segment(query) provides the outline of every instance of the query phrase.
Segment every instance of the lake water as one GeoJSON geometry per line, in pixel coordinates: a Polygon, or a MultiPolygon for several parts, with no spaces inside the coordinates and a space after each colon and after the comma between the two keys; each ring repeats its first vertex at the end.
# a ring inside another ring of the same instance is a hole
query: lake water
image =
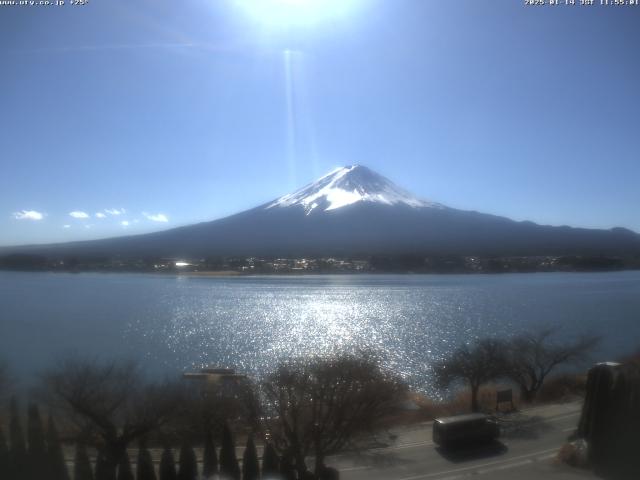
{"type": "Polygon", "coordinates": [[[557,326],[565,339],[590,331],[605,336],[595,360],[613,359],[640,347],[640,272],[511,274],[507,275],[346,275],[204,278],[133,274],[72,274],[0,272],[0,356],[8,360],[15,375],[27,382],[58,357],[73,351],[97,356],[137,358],[152,373],[180,371],[188,367],[206,364],[234,366],[255,376],[272,369],[280,359],[370,348],[380,353],[386,364],[402,373],[412,385],[430,391],[429,364],[451,351],[457,345],[483,336],[512,334],[540,326],[557,326]]]}

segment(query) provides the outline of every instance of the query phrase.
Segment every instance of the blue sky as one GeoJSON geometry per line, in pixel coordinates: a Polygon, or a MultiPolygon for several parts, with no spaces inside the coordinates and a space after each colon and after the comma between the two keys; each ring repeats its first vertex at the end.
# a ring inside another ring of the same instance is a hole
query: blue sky
{"type": "Polygon", "coordinates": [[[90,0],[86,6],[42,7],[0,6],[0,245],[72,240],[151,231],[225,216],[278,197],[342,164],[365,164],[418,195],[447,205],[549,224],[608,228],[619,225],[640,231],[639,86],[640,7],[526,7],[522,1],[330,0],[234,0],[150,1],[90,0]]]}

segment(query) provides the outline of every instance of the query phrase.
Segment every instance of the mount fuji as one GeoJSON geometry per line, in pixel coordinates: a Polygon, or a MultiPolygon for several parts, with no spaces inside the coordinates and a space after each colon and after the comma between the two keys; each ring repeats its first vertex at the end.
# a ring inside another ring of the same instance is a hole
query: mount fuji
{"type": "Polygon", "coordinates": [[[286,195],[269,204],[266,208],[301,206],[308,215],[314,211],[330,211],[359,202],[376,203],[387,205],[403,205],[413,207],[423,207],[444,208],[439,204],[418,199],[394,184],[389,180],[364,166],[355,165],[336,169],[316,181],[291,194],[286,195]]]}
{"type": "Polygon", "coordinates": [[[9,248],[0,253],[36,253],[51,256],[118,256],[124,258],[139,258],[155,256],[196,258],[210,256],[347,256],[391,254],[511,256],[560,255],[640,255],[640,235],[623,228],[607,230],[546,226],[525,221],[519,222],[498,216],[450,208],[435,202],[418,198],[366,167],[355,165],[336,169],[301,189],[249,210],[221,219],[149,234],[61,244],[9,248]]]}

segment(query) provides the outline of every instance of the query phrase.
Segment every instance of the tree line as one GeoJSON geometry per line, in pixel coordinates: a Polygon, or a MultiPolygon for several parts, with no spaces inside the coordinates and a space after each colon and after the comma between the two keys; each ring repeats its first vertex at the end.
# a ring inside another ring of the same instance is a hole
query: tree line
{"type": "MultiPolygon", "coordinates": [[[[357,449],[360,442],[375,433],[385,419],[398,411],[407,397],[408,387],[398,375],[381,367],[381,363],[371,353],[285,362],[258,384],[249,379],[223,381],[147,380],[135,363],[123,361],[106,362],[78,357],[66,358],[42,374],[40,385],[31,396],[49,413],[46,429],[35,401],[27,407],[25,436],[22,431],[17,401],[11,401],[7,439],[0,421],[0,478],[10,480],[69,479],[54,414],[58,420],[66,444],[76,444],[72,476],[77,480],[188,480],[215,478],[238,480],[276,479],[287,480],[328,480],[337,478],[337,472],[325,464],[329,456],[348,449],[357,449]],[[244,448],[242,462],[236,457],[234,434],[242,436],[244,448]],[[148,446],[162,449],[157,474],[148,446]],[[261,463],[257,454],[256,437],[264,446],[261,463]],[[129,455],[135,446],[137,450],[135,473],[129,455]],[[200,472],[194,446],[202,447],[200,472]],[[94,461],[89,461],[88,448],[96,452],[94,461]]],[[[556,341],[553,330],[541,330],[507,339],[488,338],[462,345],[447,357],[433,365],[436,380],[442,388],[465,384],[471,391],[471,411],[478,411],[478,390],[484,384],[504,377],[520,388],[522,401],[533,401],[550,373],[560,365],[585,359],[599,340],[591,335],[568,341],[556,341]]],[[[0,399],[8,387],[6,368],[0,364],[0,399]]]]}
{"type": "Polygon", "coordinates": [[[478,393],[481,386],[495,380],[505,379],[516,385],[520,391],[520,400],[525,403],[534,401],[550,373],[563,364],[577,363],[585,360],[600,341],[599,336],[585,335],[570,341],[557,341],[554,337],[555,329],[541,329],[536,331],[524,333],[507,340],[499,338],[484,338],[470,344],[462,345],[446,358],[434,365],[435,378],[440,387],[448,387],[457,382],[467,385],[471,393],[471,411],[475,412],[479,411],[478,393]]]}
{"type": "MultiPolygon", "coordinates": [[[[87,444],[80,439],[76,440],[72,469],[68,469],[57,429],[52,417],[48,420],[46,430],[37,405],[31,403],[28,408],[26,437],[23,432],[17,403],[14,399],[11,403],[10,416],[9,443],[0,428],[0,477],[4,480],[70,480],[72,474],[74,480],[194,480],[200,477],[197,457],[192,444],[186,438],[179,447],[177,461],[174,449],[167,445],[163,447],[157,471],[150,451],[144,438],[139,439],[134,471],[128,449],[124,449],[115,465],[110,463],[105,449],[98,449],[95,461],[91,461],[87,448],[87,444]]],[[[218,454],[212,434],[206,435],[201,462],[202,479],[257,480],[267,478],[289,480],[297,477],[291,476],[292,466],[287,458],[278,456],[272,443],[266,443],[261,463],[252,435],[248,436],[241,464],[236,456],[236,448],[231,429],[225,424],[222,434],[222,444],[218,454]]],[[[325,468],[323,478],[332,479],[331,469],[325,468]]]]}
{"type": "MultiPolygon", "coordinates": [[[[406,387],[399,377],[383,369],[372,356],[345,356],[290,362],[282,365],[259,385],[247,380],[217,383],[205,381],[200,383],[178,380],[146,381],[135,363],[119,361],[104,362],[78,357],[67,358],[41,376],[41,385],[32,395],[59,419],[66,441],[76,446],[73,470],[74,479],[111,480],[195,480],[199,478],[216,478],[234,480],[278,479],[283,480],[331,480],[338,477],[337,471],[324,464],[327,456],[352,446],[376,430],[380,421],[396,409],[405,395],[406,387]],[[156,475],[149,451],[149,444],[163,449],[156,475]],[[246,439],[242,460],[237,458],[234,432],[246,439]],[[263,440],[263,454],[260,462],[254,438],[263,440]],[[130,451],[137,446],[136,472],[131,466],[130,451]],[[194,448],[204,445],[199,469],[194,448]],[[96,450],[95,461],[89,461],[87,449],[96,450]]],[[[26,437],[22,433],[16,400],[11,401],[8,442],[0,428],[0,478],[9,480],[68,479],[57,430],[51,416],[46,430],[42,425],[38,406],[31,404],[28,408],[26,437]]]]}

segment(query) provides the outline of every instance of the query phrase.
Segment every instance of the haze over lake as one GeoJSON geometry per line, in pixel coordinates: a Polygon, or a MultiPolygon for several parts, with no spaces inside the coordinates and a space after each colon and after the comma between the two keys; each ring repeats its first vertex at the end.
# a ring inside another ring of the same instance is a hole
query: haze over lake
{"type": "Polygon", "coordinates": [[[640,347],[640,272],[485,275],[338,275],[205,278],[134,274],[75,274],[0,272],[0,355],[9,361],[14,372],[25,383],[63,353],[73,351],[107,357],[137,358],[152,373],[169,373],[204,364],[229,365],[256,376],[274,367],[280,359],[341,351],[374,350],[380,353],[387,365],[403,373],[411,384],[430,392],[429,364],[463,342],[490,335],[510,335],[538,326],[558,325],[564,338],[587,333],[600,333],[605,337],[594,359],[599,361],[616,358],[640,347]]]}

